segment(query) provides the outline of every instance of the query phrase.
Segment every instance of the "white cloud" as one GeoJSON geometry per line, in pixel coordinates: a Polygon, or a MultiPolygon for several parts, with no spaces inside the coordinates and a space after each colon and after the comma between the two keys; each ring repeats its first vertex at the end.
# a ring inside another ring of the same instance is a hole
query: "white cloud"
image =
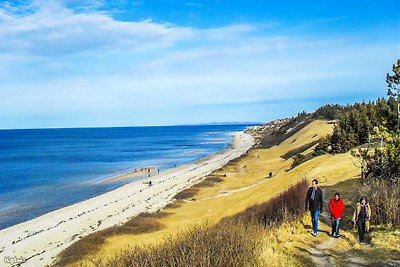
{"type": "Polygon", "coordinates": [[[181,40],[193,37],[193,30],[189,27],[181,27],[168,24],[161,24],[150,21],[128,22],[120,22],[105,14],[97,13],[75,13],[54,0],[44,4],[40,5],[34,13],[22,16],[10,14],[0,10],[0,53],[21,53],[42,56],[62,56],[70,54],[88,52],[96,52],[119,51],[123,50],[128,51],[134,50],[138,51],[157,48],[168,47],[181,40]]]}
{"type": "Polygon", "coordinates": [[[72,54],[122,52],[142,52],[146,50],[171,47],[182,41],[205,41],[225,42],[253,32],[262,29],[270,28],[276,26],[275,22],[259,24],[252,24],[248,23],[229,25],[223,27],[204,29],[198,29],[190,27],[183,27],[167,23],[157,23],[150,20],[136,21],[117,21],[109,14],[96,10],[103,5],[103,1],[92,0],[80,1],[67,0],[61,1],[52,0],[46,1],[40,1],[33,2],[25,7],[30,12],[18,12],[15,7],[6,2],[0,9],[0,53],[45,57],[67,56],[72,54]],[[72,5],[79,1],[79,8],[66,8],[66,4],[72,5]]]}
{"type": "MultiPolygon", "coordinates": [[[[56,122],[57,114],[71,114],[78,111],[88,115],[91,120],[101,111],[115,117],[122,113],[127,114],[139,110],[126,125],[135,125],[135,120],[144,122],[148,113],[153,113],[153,123],[157,124],[158,117],[168,117],[167,111],[172,107],[176,110],[185,109],[189,106],[230,105],[268,101],[276,103],[287,100],[305,101],[310,98],[334,98],[349,95],[373,94],[384,86],[385,65],[390,67],[393,55],[400,50],[397,41],[378,43],[332,38],[322,38],[311,35],[299,37],[279,34],[271,34],[267,31],[277,23],[248,23],[229,25],[224,27],[200,29],[150,21],[128,22],[116,21],[110,14],[100,13],[95,10],[101,2],[87,0],[87,7],[91,12],[75,12],[55,1],[50,5],[36,4],[32,10],[19,15],[5,9],[0,14],[0,113],[13,115],[23,113],[38,117],[38,126],[41,116],[54,116],[56,122]]],[[[190,110],[185,110],[181,116],[191,116],[190,110]]],[[[96,125],[96,121],[89,121],[86,125],[96,125]]],[[[249,121],[253,114],[246,114],[249,121]]],[[[61,120],[57,126],[65,126],[61,120]]]]}

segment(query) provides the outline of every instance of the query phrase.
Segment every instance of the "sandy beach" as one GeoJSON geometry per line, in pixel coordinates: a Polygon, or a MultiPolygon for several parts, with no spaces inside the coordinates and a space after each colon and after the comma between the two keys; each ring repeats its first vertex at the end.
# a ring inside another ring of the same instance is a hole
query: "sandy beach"
{"type": "Polygon", "coordinates": [[[142,212],[155,212],[172,201],[174,195],[200,181],[207,175],[224,165],[231,160],[240,156],[254,145],[253,137],[243,132],[233,133],[233,140],[230,147],[192,163],[181,166],[155,174],[146,180],[142,180],[133,182],[99,196],[84,201],[46,214],[29,221],[10,227],[0,231],[0,253],[1,261],[0,266],[11,266],[10,263],[24,262],[20,266],[43,266],[54,261],[59,253],[81,237],[105,228],[124,223],[130,218],[142,212]],[[143,183],[152,180],[152,186],[143,183]]]}
{"type": "Polygon", "coordinates": [[[126,180],[131,179],[145,177],[150,176],[148,175],[153,176],[156,171],[157,171],[156,168],[152,167],[142,167],[144,168],[139,168],[124,174],[112,177],[107,178],[100,181],[97,183],[110,183],[118,181],[126,180]]]}

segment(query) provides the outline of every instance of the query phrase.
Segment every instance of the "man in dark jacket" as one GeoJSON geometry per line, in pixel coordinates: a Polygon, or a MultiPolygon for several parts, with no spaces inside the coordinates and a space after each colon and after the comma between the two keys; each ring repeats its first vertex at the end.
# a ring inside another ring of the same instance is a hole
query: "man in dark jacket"
{"type": "Polygon", "coordinates": [[[305,211],[310,210],[312,221],[313,232],[311,233],[315,236],[317,235],[318,231],[318,217],[320,212],[321,214],[323,207],[323,198],[322,191],[318,186],[318,180],[314,179],[312,182],[312,186],[308,189],[305,201],[305,211]]]}

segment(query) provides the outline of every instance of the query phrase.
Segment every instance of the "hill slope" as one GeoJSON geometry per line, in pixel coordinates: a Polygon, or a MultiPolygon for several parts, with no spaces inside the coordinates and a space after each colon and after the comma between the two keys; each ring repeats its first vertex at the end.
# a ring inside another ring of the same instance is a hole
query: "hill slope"
{"type": "MultiPolygon", "coordinates": [[[[109,258],[129,246],[138,244],[147,245],[160,243],[165,235],[175,235],[181,231],[195,224],[215,223],[226,217],[240,212],[247,208],[270,199],[293,184],[305,178],[309,181],[317,178],[328,196],[332,195],[334,191],[338,190],[344,193],[346,204],[349,208],[354,201],[351,197],[356,187],[359,170],[355,165],[355,161],[349,153],[337,155],[324,155],[313,158],[291,170],[292,158],[286,160],[281,157],[291,151],[307,147],[305,154],[312,150],[308,145],[332,132],[333,126],[325,121],[317,120],[308,124],[276,146],[268,148],[253,148],[245,155],[210,175],[216,182],[222,178],[222,182],[194,186],[188,197],[162,210],[164,215],[157,218],[157,222],[161,225],[160,229],[140,234],[116,235],[109,237],[99,246],[84,257],[82,263],[93,257],[109,258]],[[269,171],[273,173],[272,179],[267,179],[269,171]]],[[[273,231],[267,236],[268,242],[265,251],[271,265],[325,265],[348,264],[354,257],[356,264],[366,264],[369,259],[361,255],[366,250],[359,250],[359,246],[354,237],[354,232],[342,232],[344,237],[339,240],[332,240],[326,235],[320,235],[316,238],[312,237],[309,232],[310,219],[307,214],[301,221],[288,223],[273,231]],[[354,255],[349,258],[342,255],[354,255]]],[[[396,251],[384,251],[379,247],[371,249],[371,253],[378,253],[385,252],[389,258],[397,257],[396,251]]],[[[387,232],[382,233],[375,231],[376,241],[383,240],[380,235],[386,236],[387,232]]],[[[321,222],[322,231],[329,232],[328,222],[321,222]]],[[[76,261],[70,266],[79,266],[76,261]]],[[[387,242],[380,246],[388,246],[387,242]]]]}

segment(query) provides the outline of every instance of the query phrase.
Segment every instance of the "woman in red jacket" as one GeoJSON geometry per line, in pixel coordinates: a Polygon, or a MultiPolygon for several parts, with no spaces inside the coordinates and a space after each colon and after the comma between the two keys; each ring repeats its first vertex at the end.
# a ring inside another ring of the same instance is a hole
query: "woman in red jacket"
{"type": "Polygon", "coordinates": [[[338,238],[339,236],[339,226],[342,215],[344,208],[344,203],[339,193],[336,192],[334,196],[330,201],[328,206],[331,213],[332,229],[331,236],[338,238]]]}

